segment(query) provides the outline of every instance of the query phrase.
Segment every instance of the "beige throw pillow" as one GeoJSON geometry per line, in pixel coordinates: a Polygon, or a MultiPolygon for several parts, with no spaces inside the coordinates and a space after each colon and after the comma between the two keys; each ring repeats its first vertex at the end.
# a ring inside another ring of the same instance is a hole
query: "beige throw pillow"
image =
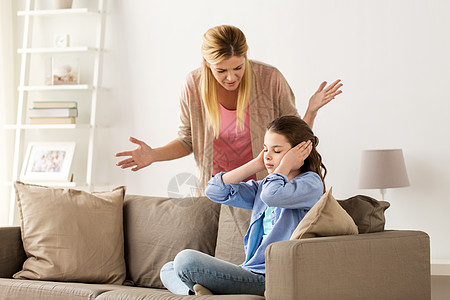
{"type": "Polygon", "coordinates": [[[23,269],[17,273],[13,277],[17,279],[26,279],[81,282],[122,284],[125,278],[124,244],[123,229],[123,201],[125,193],[125,187],[120,187],[110,192],[92,193],[70,189],[55,189],[42,186],[32,185],[16,182],[15,189],[20,211],[23,246],[28,258],[23,265],[23,269]]]}
{"type": "Polygon", "coordinates": [[[358,228],[350,216],[339,204],[332,195],[332,190],[331,187],[312,208],[305,216],[294,231],[290,240],[297,239],[342,235],[358,234],[358,228]]]}
{"type": "Polygon", "coordinates": [[[217,237],[217,225],[219,217],[220,205],[211,201],[205,197],[192,197],[178,198],[156,197],[137,195],[127,195],[124,205],[125,253],[127,265],[127,279],[139,286],[158,288],[164,288],[160,278],[160,271],[163,265],[174,260],[175,256],[183,249],[194,249],[213,256],[217,237]]]}

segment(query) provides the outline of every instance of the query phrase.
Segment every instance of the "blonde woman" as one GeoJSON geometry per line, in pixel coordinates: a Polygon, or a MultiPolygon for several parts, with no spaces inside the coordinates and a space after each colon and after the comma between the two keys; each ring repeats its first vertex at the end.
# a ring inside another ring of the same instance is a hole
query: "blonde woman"
{"type": "MultiPolygon", "coordinates": [[[[139,147],[133,150],[118,153],[115,155],[128,157],[116,164],[122,168],[130,168],[134,172],[155,162],[177,159],[188,155],[193,152],[199,173],[202,191],[211,177],[220,172],[229,171],[248,162],[258,155],[262,148],[266,124],[283,115],[298,115],[293,92],[282,74],[275,67],[259,62],[247,59],[248,48],[244,33],[236,27],[228,25],[221,25],[210,29],[204,34],[201,51],[203,59],[202,66],[187,75],[180,97],[181,112],[178,138],[162,147],[152,148],[143,141],[130,137],[130,141],[139,147]]],[[[340,79],[326,87],[326,82],[322,83],[310,99],[308,107],[303,120],[312,128],[318,110],[342,93],[340,79]]],[[[262,179],[268,174],[263,171],[246,179],[262,179]]]]}

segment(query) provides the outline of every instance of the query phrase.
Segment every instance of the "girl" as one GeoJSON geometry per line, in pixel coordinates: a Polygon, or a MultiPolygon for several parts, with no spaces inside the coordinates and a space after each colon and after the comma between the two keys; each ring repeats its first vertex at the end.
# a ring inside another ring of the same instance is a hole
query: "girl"
{"type": "Polygon", "coordinates": [[[161,278],[165,286],[174,293],[187,294],[195,290],[196,294],[205,294],[211,292],[215,294],[249,294],[264,295],[265,287],[265,249],[271,243],[289,239],[298,224],[315,203],[319,200],[325,190],[324,180],[326,169],[317,150],[318,139],[307,124],[297,116],[283,116],[268,124],[264,139],[264,150],[253,160],[227,173],[220,172],[209,181],[205,193],[212,201],[228,205],[252,210],[250,226],[244,239],[246,261],[239,266],[226,262],[194,250],[183,250],[176,256],[174,261],[166,264],[161,271],[161,278]],[[260,181],[241,182],[246,178],[265,169],[270,174],[260,181]]]}

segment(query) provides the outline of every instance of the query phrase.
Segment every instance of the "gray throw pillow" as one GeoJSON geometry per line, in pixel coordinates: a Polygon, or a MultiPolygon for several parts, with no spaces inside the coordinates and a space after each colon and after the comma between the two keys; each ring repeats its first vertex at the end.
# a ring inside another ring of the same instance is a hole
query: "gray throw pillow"
{"type": "Polygon", "coordinates": [[[358,227],[359,234],[364,233],[379,232],[384,230],[385,220],[384,212],[390,205],[390,203],[386,201],[379,201],[375,199],[368,196],[362,195],[357,195],[344,200],[338,200],[338,202],[347,212],[352,218],[358,227]]]}

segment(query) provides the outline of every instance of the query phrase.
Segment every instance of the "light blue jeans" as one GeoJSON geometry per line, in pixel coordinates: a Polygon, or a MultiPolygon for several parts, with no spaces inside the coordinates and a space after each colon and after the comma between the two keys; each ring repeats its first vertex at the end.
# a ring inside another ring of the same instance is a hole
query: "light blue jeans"
{"type": "Polygon", "coordinates": [[[186,249],[177,254],[173,262],[169,262],[164,265],[160,272],[160,277],[165,287],[174,294],[187,295],[189,291],[193,291],[193,286],[197,283],[207,288],[214,294],[247,294],[264,295],[265,287],[265,275],[254,273],[234,264],[219,259],[195,250],[186,249]]]}

